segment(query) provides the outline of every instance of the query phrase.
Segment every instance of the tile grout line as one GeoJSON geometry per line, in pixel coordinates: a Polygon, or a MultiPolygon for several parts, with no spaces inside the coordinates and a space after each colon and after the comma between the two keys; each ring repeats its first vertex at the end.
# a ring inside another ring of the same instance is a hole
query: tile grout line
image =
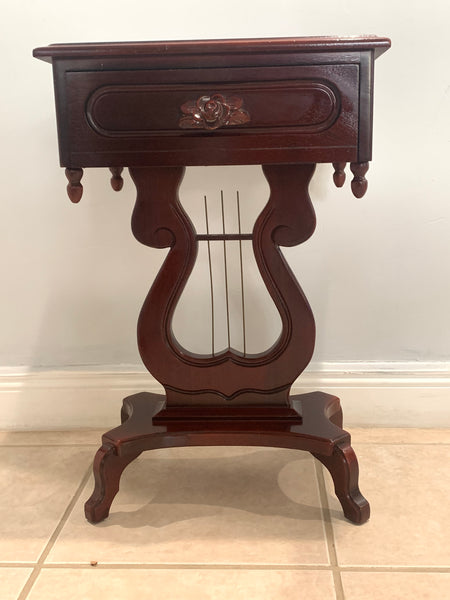
{"type": "Polygon", "coordinates": [[[386,573],[450,573],[450,566],[408,566],[397,565],[389,566],[371,566],[341,566],[340,568],[341,572],[345,572],[386,573]]]}
{"type": "Polygon", "coordinates": [[[336,600],[345,600],[343,585],[341,575],[339,568],[332,525],[331,516],[327,495],[323,472],[323,468],[320,464],[318,460],[314,459],[315,469],[319,492],[323,517],[323,523],[328,550],[329,558],[332,569],[333,578],[336,600]]]}
{"type": "Polygon", "coordinates": [[[41,566],[44,570],[59,569],[69,569],[90,570],[93,568],[100,570],[107,570],[111,569],[124,570],[234,570],[301,571],[331,571],[350,572],[373,573],[437,573],[445,574],[450,573],[450,567],[433,567],[395,566],[373,567],[369,566],[365,567],[336,567],[329,565],[301,564],[227,564],[221,563],[217,564],[193,563],[104,563],[93,566],[87,563],[52,563],[41,566]]]}
{"type": "Polygon", "coordinates": [[[5,568],[20,568],[18,569],[25,568],[32,569],[35,565],[36,563],[28,561],[26,562],[17,562],[12,561],[8,562],[1,562],[0,565],[0,569],[5,568]]]}
{"type": "MultiPolygon", "coordinates": [[[[96,441],[88,442],[59,443],[57,442],[51,443],[41,443],[37,442],[33,443],[2,443],[0,440],[0,448],[24,448],[47,447],[71,447],[96,448],[100,443],[96,441]]],[[[423,442],[415,441],[417,442],[405,441],[384,441],[380,440],[372,441],[365,441],[352,438],[352,442],[360,446],[372,445],[395,446],[450,446],[450,441],[436,442],[423,442]]],[[[98,439],[101,440],[101,434],[98,439]]]]}
{"type": "MultiPolygon", "coordinates": [[[[386,565],[382,566],[368,565],[339,566],[332,522],[332,514],[327,494],[323,467],[314,459],[316,478],[321,506],[323,526],[329,555],[329,565],[229,565],[173,564],[118,563],[102,564],[95,567],[82,563],[45,563],[61,532],[67,522],[76,503],[81,496],[90,474],[92,467],[88,468],[56,527],[44,547],[37,561],[32,561],[24,563],[0,563],[0,567],[19,566],[33,570],[16,600],[25,600],[29,595],[42,570],[64,568],[71,569],[90,569],[94,568],[103,569],[210,569],[275,570],[291,570],[332,571],[336,600],[345,600],[344,592],[341,574],[345,572],[384,572],[450,573],[450,566],[418,566],[386,565]]],[[[399,444],[394,445],[409,446],[430,444],[399,444]]],[[[74,446],[91,447],[92,444],[86,445],[74,444],[74,446]]],[[[25,445],[23,447],[44,446],[48,445],[25,445]]],[[[376,444],[370,441],[366,444],[376,444]]]]}
{"type": "MultiPolygon", "coordinates": [[[[269,570],[310,571],[331,571],[336,568],[330,565],[312,564],[255,564],[195,563],[103,563],[95,565],[95,569],[144,570],[194,570],[198,569],[207,570],[269,570]]],[[[445,574],[450,573],[450,566],[415,566],[393,565],[374,566],[369,565],[365,566],[341,566],[337,568],[342,572],[381,573],[440,573],[445,574]]],[[[40,568],[45,570],[60,569],[90,570],[94,567],[88,563],[72,562],[43,564],[40,568]]],[[[18,563],[10,562],[2,562],[0,566],[0,573],[2,568],[33,569],[37,563],[29,562],[18,563]]]]}
{"type": "Polygon", "coordinates": [[[56,447],[71,448],[75,447],[88,448],[96,448],[99,444],[94,442],[92,443],[75,443],[71,444],[55,443],[48,443],[44,444],[39,443],[29,444],[2,444],[0,441],[0,448],[52,448],[56,447]]]}
{"type": "Polygon", "coordinates": [[[67,521],[73,509],[88,481],[92,470],[92,462],[89,466],[73,496],[66,508],[58,524],[53,532],[34,566],[34,568],[17,598],[17,600],[26,600],[43,567],[45,561],[56,541],[60,533],[67,521]]]}
{"type": "Polygon", "coordinates": [[[352,444],[355,444],[359,446],[375,445],[390,446],[450,446],[450,442],[405,442],[397,441],[399,442],[383,441],[358,441],[356,438],[356,442],[352,437],[352,444]]]}
{"type": "Polygon", "coordinates": [[[138,563],[103,563],[93,566],[88,563],[52,563],[41,566],[45,570],[71,569],[80,570],[91,570],[94,568],[98,570],[171,570],[213,570],[260,571],[332,571],[330,565],[301,564],[302,565],[292,564],[232,564],[218,563],[220,564],[208,563],[138,563]]]}

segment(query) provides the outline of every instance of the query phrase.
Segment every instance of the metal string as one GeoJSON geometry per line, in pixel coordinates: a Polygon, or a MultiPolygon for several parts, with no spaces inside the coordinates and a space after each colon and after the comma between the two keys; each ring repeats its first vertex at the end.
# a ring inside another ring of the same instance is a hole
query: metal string
{"type": "MultiPolygon", "coordinates": [[[[224,266],[225,282],[226,303],[227,319],[227,331],[228,347],[228,351],[231,347],[230,338],[230,324],[229,301],[228,283],[227,262],[226,241],[224,238],[223,243],[224,266]]],[[[222,222],[222,226],[223,234],[225,237],[225,226],[224,203],[223,192],[221,189],[221,200],[222,222]]]]}
{"type": "Polygon", "coordinates": [[[204,203],[206,224],[207,238],[208,261],[209,265],[210,285],[211,307],[211,336],[212,352],[212,356],[214,356],[215,348],[215,339],[214,310],[214,305],[213,282],[211,252],[209,234],[209,224],[207,202],[206,194],[204,197],[204,203]]]}
{"type": "MultiPolygon", "coordinates": [[[[242,239],[243,238],[239,237],[239,246],[240,264],[241,290],[242,321],[243,343],[243,348],[244,358],[246,355],[246,336],[245,313],[244,283],[243,263],[242,248],[242,239]]],[[[242,234],[241,227],[240,201],[239,191],[236,191],[237,197],[237,204],[238,228],[239,236],[242,234]]]]}

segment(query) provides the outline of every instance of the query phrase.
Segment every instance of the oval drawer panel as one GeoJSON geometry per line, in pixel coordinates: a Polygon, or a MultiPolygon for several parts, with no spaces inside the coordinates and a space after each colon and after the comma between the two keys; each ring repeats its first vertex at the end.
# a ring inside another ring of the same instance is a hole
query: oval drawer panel
{"type": "Polygon", "coordinates": [[[180,130],[190,134],[195,130],[218,133],[222,131],[270,129],[285,128],[313,133],[323,131],[332,125],[339,115],[340,105],[337,92],[325,81],[278,81],[245,84],[163,85],[144,84],[136,85],[109,85],[98,88],[89,98],[86,109],[87,118],[92,128],[99,134],[110,137],[127,137],[159,135],[180,135],[180,130]]]}

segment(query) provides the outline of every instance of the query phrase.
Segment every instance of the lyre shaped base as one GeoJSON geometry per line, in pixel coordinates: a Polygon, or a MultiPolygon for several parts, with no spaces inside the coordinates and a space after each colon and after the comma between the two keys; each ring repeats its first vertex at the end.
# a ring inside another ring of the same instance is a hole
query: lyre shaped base
{"type": "MultiPolygon", "coordinates": [[[[254,256],[260,275],[279,314],[282,332],[271,348],[261,353],[241,355],[233,352],[229,343],[227,352],[217,354],[197,355],[180,346],[173,333],[172,322],[175,309],[196,263],[199,241],[197,232],[179,200],[178,189],[184,174],[182,167],[134,167],[129,170],[137,189],[137,198],[132,218],[132,229],[137,241],[154,248],[169,248],[168,254],[146,298],[139,317],[137,331],[139,351],[144,364],[149,371],[165,388],[168,405],[223,404],[252,402],[248,392],[253,392],[257,402],[286,405],[290,387],[310,361],[314,349],[315,327],[312,311],[306,298],[284,257],[281,247],[291,247],[305,242],[313,233],[316,221],[308,187],[315,168],[315,164],[263,165],[262,170],[271,190],[268,202],[257,218],[250,236],[254,256]]],[[[227,279],[225,220],[222,216],[223,228],[225,291],[227,326],[229,331],[229,297],[227,279]]],[[[212,311],[214,294],[211,290],[211,320],[213,334],[215,321],[212,311]]],[[[212,244],[214,237],[202,236],[212,244]]]]}
{"type": "Polygon", "coordinates": [[[85,505],[86,518],[92,523],[98,523],[107,517],[113,500],[118,491],[121,475],[126,466],[146,450],[182,446],[239,445],[280,447],[309,451],[330,471],[335,485],[335,490],[346,517],[354,523],[361,524],[368,520],[370,512],[369,505],[358,489],[358,463],[350,442],[350,435],[342,429],[342,414],[339,398],[320,392],[291,396],[289,408],[264,406],[257,411],[237,408],[225,416],[217,413],[217,407],[191,407],[184,407],[181,411],[165,409],[166,405],[164,396],[148,393],[136,394],[125,399],[122,410],[122,425],[104,434],[94,462],[95,490],[85,505]],[[157,415],[164,410],[161,417],[157,415]]]}

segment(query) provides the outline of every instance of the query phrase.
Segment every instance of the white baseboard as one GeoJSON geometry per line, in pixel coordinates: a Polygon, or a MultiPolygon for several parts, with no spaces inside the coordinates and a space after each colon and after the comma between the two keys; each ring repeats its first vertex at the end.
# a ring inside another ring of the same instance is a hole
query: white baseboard
{"type": "MultiPolygon", "coordinates": [[[[107,429],[118,425],[120,408],[123,397],[142,391],[158,392],[163,389],[142,367],[99,367],[73,370],[43,371],[27,371],[23,369],[3,368],[0,372],[0,430],[59,430],[89,428],[107,429]]],[[[314,365],[297,380],[293,387],[293,393],[299,393],[320,390],[339,396],[343,407],[345,426],[404,427],[450,427],[450,363],[358,363],[325,363],[314,365]]]]}

